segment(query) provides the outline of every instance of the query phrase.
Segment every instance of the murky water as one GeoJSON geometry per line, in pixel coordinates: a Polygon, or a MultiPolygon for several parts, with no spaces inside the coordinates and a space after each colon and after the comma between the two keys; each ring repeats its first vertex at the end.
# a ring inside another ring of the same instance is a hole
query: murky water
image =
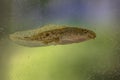
{"type": "Polygon", "coordinates": [[[24,0],[18,1],[13,0],[10,4],[9,6],[8,3],[4,1],[3,2],[6,6],[2,5],[5,10],[4,12],[4,9],[2,14],[5,16],[0,16],[0,21],[2,22],[0,25],[0,65],[1,63],[0,70],[0,80],[119,80],[120,78],[120,57],[119,52],[120,54],[119,35],[119,25],[120,27],[119,20],[119,6],[116,4],[120,1],[116,0],[113,2],[109,0],[102,0],[98,2],[93,0],[91,0],[91,2],[87,0],[86,1],[82,0],[72,0],[68,1],[60,0],[62,1],[50,0],[51,1],[44,0],[46,1],[38,0],[34,1],[30,0],[24,0]],[[87,41],[85,42],[66,45],[62,45],[42,47],[31,47],[33,48],[21,46],[16,44],[9,39],[8,35],[14,32],[23,30],[32,29],[33,29],[45,24],[64,24],[74,26],[78,26],[92,30],[95,32],[97,36],[96,39],[87,41]],[[6,10],[9,10],[10,12],[6,12],[6,10]],[[10,7],[11,5],[12,3],[12,7],[10,7]],[[12,15],[7,15],[10,14],[12,15]]]}

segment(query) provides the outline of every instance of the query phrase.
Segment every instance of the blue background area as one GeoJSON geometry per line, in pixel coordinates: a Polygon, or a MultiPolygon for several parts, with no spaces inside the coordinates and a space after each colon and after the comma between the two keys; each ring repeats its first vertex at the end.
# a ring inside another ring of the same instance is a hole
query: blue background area
{"type": "Polygon", "coordinates": [[[57,24],[62,24],[77,25],[82,24],[80,25],[85,25],[87,24],[91,26],[91,25],[102,24],[109,24],[110,22],[114,23],[116,18],[115,16],[119,14],[117,12],[116,14],[116,9],[118,10],[119,8],[114,5],[117,4],[117,1],[120,2],[117,0],[116,1],[106,0],[97,1],[93,0],[89,1],[89,0],[54,0],[44,0],[46,1],[38,0],[35,1],[31,0],[14,0],[13,2],[12,17],[13,22],[13,26],[18,26],[24,28],[29,27],[33,27],[42,25],[50,23],[57,24]]]}

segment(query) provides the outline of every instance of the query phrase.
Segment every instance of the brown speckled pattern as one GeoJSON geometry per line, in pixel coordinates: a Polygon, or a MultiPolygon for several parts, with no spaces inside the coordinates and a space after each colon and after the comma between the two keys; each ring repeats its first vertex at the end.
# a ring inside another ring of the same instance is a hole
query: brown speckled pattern
{"type": "Polygon", "coordinates": [[[24,37],[25,40],[36,41],[41,41],[46,44],[53,42],[59,43],[59,42],[62,36],[63,38],[63,36],[66,37],[68,36],[69,38],[71,33],[71,35],[83,35],[89,33],[93,33],[87,36],[91,38],[95,38],[95,33],[86,29],[77,28],[71,27],[65,27],[67,28],[55,29],[51,30],[40,33],[37,34],[30,37],[24,37]]]}

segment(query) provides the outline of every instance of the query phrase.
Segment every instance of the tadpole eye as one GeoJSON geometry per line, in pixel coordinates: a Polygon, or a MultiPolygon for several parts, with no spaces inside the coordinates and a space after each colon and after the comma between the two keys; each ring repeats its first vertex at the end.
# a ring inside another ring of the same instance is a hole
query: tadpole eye
{"type": "Polygon", "coordinates": [[[47,33],[46,32],[46,36],[49,36],[51,34],[47,33]]]}

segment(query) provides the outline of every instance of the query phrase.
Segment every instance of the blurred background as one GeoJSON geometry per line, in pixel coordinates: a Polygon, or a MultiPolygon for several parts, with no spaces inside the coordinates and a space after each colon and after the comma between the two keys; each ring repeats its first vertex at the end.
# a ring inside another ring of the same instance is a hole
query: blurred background
{"type": "Polygon", "coordinates": [[[120,26],[120,8],[119,3],[120,5],[120,0],[1,0],[0,3],[0,80],[120,80],[120,43],[120,37],[119,39],[120,30],[119,32],[120,26]],[[34,29],[47,24],[56,24],[63,25],[78,26],[84,28],[86,28],[92,30],[97,33],[96,34],[97,36],[95,40],[91,40],[81,43],[65,45],[61,45],[44,47],[37,47],[31,48],[18,45],[9,40],[9,34],[11,34],[17,31],[32,29],[34,29]]]}

